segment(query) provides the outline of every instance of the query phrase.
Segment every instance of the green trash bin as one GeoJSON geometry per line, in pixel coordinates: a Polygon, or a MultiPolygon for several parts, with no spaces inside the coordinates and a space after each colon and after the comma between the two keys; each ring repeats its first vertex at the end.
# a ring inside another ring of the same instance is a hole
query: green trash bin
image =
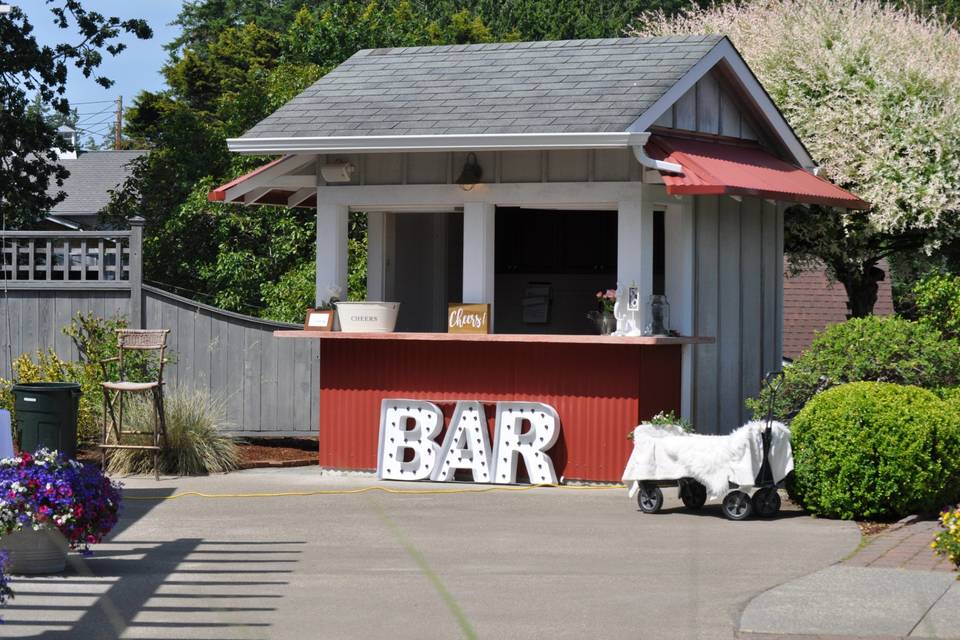
{"type": "Polygon", "coordinates": [[[42,383],[18,384],[12,387],[14,398],[14,414],[20,436],[20,447],[22,451],[32,452],[41,447],[58,450],[71,459],[75,457],[77,445],[77,429],[79,402],[81,391],[79,383],[61,382],[46,382],[42,383]]]}

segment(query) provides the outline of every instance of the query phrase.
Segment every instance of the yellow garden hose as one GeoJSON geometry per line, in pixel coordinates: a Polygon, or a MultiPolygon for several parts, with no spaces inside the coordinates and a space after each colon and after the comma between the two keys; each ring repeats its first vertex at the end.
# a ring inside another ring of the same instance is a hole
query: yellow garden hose
{"type": "Polygon", "coordinates": [[[352,489],[333,489],[306,491],[235,493],[211,493],[188,491],[168,495],[140,496],[124,496],[124,500],[135,501],[163,501],[191,497],[211,499],[301,497],[328,495],[346,495],[376,492],[400,495],[425,495],[503,492],[521,492],[539,488],[551,488],[588,491],[623,489],[625,485],[569,485],[547,484],[533,484],[529,485],[489,486],[481,488],[415,489],[394,488],[381,486],[369,486],[352,489]]]}

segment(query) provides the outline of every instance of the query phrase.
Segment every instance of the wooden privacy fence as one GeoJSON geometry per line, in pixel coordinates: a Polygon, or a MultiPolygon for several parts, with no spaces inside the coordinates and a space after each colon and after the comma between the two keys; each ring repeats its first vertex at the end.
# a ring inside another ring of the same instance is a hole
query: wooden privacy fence
{"type": "Polygon", "coordinates": [[[233,313],[181,297],[142,282],[142,219],[133,219],[130,231],[16,232],[1,233],[0,268],[0,377],[11,378],[11,358],[52,348],[64,359],[78,358],[74,344],[62,331],[79,311],[101,317],[125,316],[132,328],[170,328],[169,346],[175,354],[167,378],[171,385],[203,390],[224,401],[231,430],[261,434],[316,433],[319,408],[319,347],[317,341],[274,339],[272,331],[299,327],[233,313]]]}

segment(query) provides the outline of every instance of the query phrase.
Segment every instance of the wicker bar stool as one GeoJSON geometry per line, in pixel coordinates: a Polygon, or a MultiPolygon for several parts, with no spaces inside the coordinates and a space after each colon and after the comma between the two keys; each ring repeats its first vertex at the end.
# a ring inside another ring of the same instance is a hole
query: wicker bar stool
{"type": "Polygon", "coordinates": [[[122,449],[153,450],[155,478],[159,481],[159,457],[161,446],[166,440],[166,429],[163,396],[163,367],[167,361],[164,356],[168,330],[147,330],[121,329],[116,331],[117,337],[118,356],[101,361],[105,379],[109,377],[106,363],[118,362],[119,380],[102,382],[104,407],[102,431],[101,456],[102,469],[106,469],[108,451],[122,449]],[[153,431],[126,431],[123,426],[124,395],[128,393],[151,393],[154,412],[153,431]],[[132,381],[127,379],[131,360],[135,358],[130,352],[153,352],[133,362],[141,368],[141,377],[146,381],[132,381]],[[152,435],[152,444],[124,444],[123,436],[139,436],[152,435]],[[111,432],[114,438],[112,444],[110,440],[111,432]],[[108,429],[108,415],[110,425],[108,429]]]}

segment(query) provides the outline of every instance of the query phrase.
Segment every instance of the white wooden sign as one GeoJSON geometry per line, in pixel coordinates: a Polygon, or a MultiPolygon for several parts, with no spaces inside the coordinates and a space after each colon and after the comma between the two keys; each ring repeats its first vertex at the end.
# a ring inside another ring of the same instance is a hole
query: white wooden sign
{"type": "Polygon", "coordinates": [[[549,405],[537,402],[497,402],[496,407],[495,435],[493,445],[489,441],[483,404],[477,401],[458,401],[443,441],[439,444],[436,439],[442,429],[444,417],[441,409],[434,403],[420,400],[384,399],[381,405],[377,476],[381,479],[451,481],[459,469],[469,471],[475,483],[515,484],[517,480],[518,461],[522,460],[531,484],[557,484],[557,478],[548,450],[556,443],[560,432],[560,419],[555,409],[549,405]]]}

